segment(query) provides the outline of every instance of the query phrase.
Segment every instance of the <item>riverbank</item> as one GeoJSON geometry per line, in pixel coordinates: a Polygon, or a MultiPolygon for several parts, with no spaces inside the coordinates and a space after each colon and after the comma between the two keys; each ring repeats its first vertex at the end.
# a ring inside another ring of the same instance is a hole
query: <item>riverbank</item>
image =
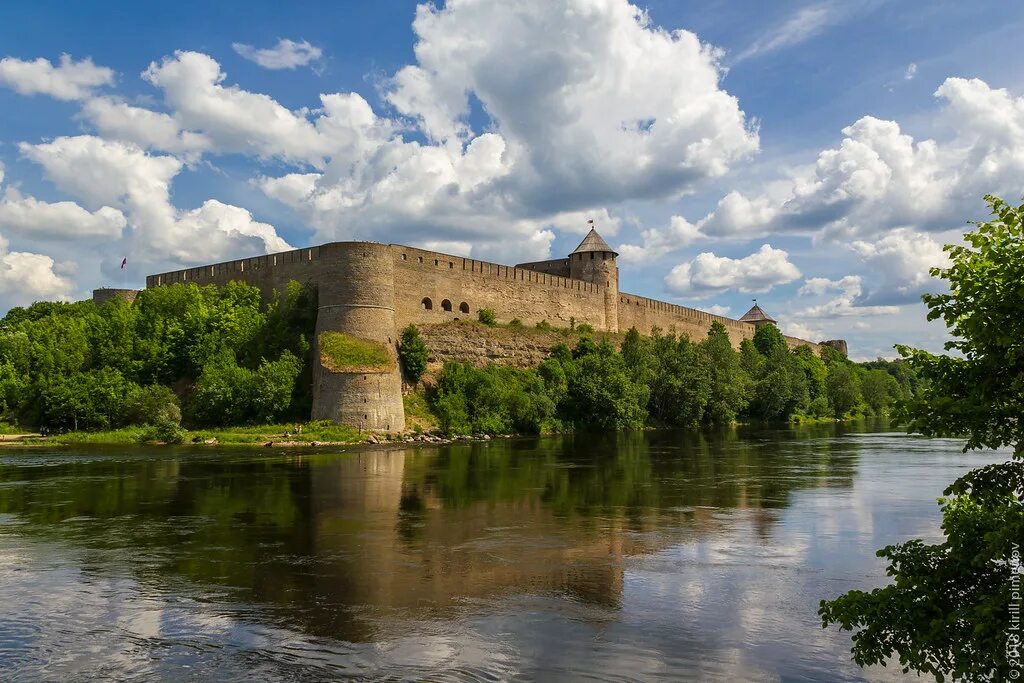
{"type": "Polygon", "coordinates": [[[278,448],[288,448],[419,443],[442,444],[464,441],[487,441],[493,438],[508,438],[516,435],[445,435],[436,431],[410,431],[399,433],[372,433],[338,425],[314,425],[303,425],[301,431],[296,430],[294,425],[261,425],[215,429],[187,430],[182,442],[174,444],[145,439],[149,429],[142,427],[128,427],[115,430],[88,432],[81,431],[47,435],[24,433],[0,436],[0,448],[24,448],[56,446],[93,445],[97,446],[144,445],[160,447],[169,445],[202,447],[221,446],[260,446],[278,448]]]}

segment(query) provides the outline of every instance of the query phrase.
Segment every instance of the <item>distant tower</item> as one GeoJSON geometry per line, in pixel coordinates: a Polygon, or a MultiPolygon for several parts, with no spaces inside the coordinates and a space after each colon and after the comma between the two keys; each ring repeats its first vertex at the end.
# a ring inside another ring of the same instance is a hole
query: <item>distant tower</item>
{"type": "Polygon", "coordinates": [[[569,255],[570,267],[570,277],[599,285],[604,288],[605,300],[605,330],[613,332],[618,332],[618,269],[616,263],[617,255],[593,227],[574,251],[569,255]]]}
{"type": "Polygon", "coordinates": [[[754,298],[754,305],[738,320],[752,324],[755,328],[755,330],[767,324],[776,325],[777,321],[764,312],[757,304],[754,298]]]}

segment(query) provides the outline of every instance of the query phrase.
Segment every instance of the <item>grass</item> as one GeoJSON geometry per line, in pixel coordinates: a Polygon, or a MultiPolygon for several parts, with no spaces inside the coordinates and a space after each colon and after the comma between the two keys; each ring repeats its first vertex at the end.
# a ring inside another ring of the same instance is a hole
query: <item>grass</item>
{"type": "Polygon", "coordinates": [[[319,343],[321,362],[328,369],[335,372],[366,371],[385,371],[391,369],[393,361],[386,347],[380,343],[351,336],[341,332],[329,331],[319,334],[319,343]]]}
{"type": "Polygon", "coordinates": [[[200,441],[212,438],[223,444],[246,444],[265,443],[269,441],[322,442],[337,442],[352,443],[364,440],[365,434],[361,436],[357,429],[335,424],[326,419],[301,424],[302,432],[297,434],[294,424],[242,426],[190,431],[187,441],[198,437],[200,441]]]}
{"type": "Polygon", "coordinates": [[[427,400],[423,393],[419,392],[411,392],[403,396],[404,409],[407,429],[417,430],[418,429],[427,432],[438,429],[438,424],[436,418],[430,410],[427,400]]]}
{"type": "MultiPolygon", "coordinates": [[[[184,444],[201,443],[209,439],[215,439],[219,445],[251,445],[287,441],[304,443],[319,442],[344,443],[358,443],[366,437],[353,428],[334,424],[328,421],[302,423],[302,434],[295,433],[295,424],[258,425],[189,430],[184,440],[184,444]]],[[[63,445],[84,444],[98,444],[115,445],[139,443],[145,428],[134,426],[113,430],[89,432],[83,431],[52,435],[44,442],[63,445]]],[[[35,443],[42,441],[36,438],[35,443]]]]}
{"type": "Polygon", "coordinates": [[[94,431],[78,431],[59,434],[52,434],[44,440],[48,443],[67,444],[137,444],[145,428],[140,426],[133,426],[114,430],[94,431]]]}
{"type": "Polygon", "coordinates": [[[0,435],[23,434],[28,430],[23,429],[17,425],[6,422],[0,421],[0,435]]]}

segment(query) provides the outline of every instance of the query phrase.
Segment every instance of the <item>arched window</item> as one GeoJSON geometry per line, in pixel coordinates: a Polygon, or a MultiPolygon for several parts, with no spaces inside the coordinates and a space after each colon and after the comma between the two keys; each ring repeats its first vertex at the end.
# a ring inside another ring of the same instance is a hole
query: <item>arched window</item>
{"type": "Polygon", "coordinates": [[[470,311],[468,303],[464,302],[462,302],[459,307],[460,312],[464,314],[468,314],[470,311]]]}
{"type": "Polygon", "coordinates": [[[432,300],[428,297],[424,297],[421,302],[423,310],[432,310],[432,300]]]}
{"type": "Polygon", "coordinates": [[[442,309],[445,311],[451,312],[452,310],[452,304],[450,300],[446,299],[445,298],[442,302],[442,309]]]}

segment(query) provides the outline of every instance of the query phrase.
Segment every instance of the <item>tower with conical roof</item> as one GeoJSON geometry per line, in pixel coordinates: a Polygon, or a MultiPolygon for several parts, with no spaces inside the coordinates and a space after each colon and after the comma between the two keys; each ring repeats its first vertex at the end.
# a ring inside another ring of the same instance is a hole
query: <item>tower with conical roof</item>
{"type": "Polygon", "coordinates": [[[605,314],[606,330],[618,332],[618,270],[616,262],[617,255],[592,226],[584,239],[569,256],[570,277],[599,285],[603,288],[605,299],[605,314]]]}
{"type": "Polygon", "coordinates": [[[755,298],[754,305],[738,320],[754,325],[755,330],[767,324],[777,324],[777,321],[771,317],[757,304],[755,298]]]}

